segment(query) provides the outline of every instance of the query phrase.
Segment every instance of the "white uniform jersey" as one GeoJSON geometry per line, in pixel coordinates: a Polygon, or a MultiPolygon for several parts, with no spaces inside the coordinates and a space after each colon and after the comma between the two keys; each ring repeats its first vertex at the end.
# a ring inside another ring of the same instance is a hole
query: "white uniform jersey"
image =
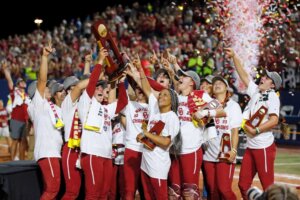
{"type": "MultiPolygon", "coordinates": [[[[48,101],[40,95],[39,91],[36,90],[35,94],[28,108],[28,113],[33,123],[35,140],[34,155],[35,160],[37,161],[42,158],[49,157],[54,157],[61,158],[61,149],[63,142],[62,138],[61,131],[55,128],[53,124],[49,112],[53,112],[48,101]]],[[[61,118],[61,109],[55,105],[54,108],[59,117],[61,118]]]]}
{"type": "MultiPolygon", "coordinates": [[[[171,163],[169,152],[169,148],[163,149],[158,146],[156,146],[153,151],[143,148],[142,160],[141,165],[141,169],[152,178],[161,179],[167,180],[169,170],[170,169],[171,163]]],[[[157,99],[152,93],[149,98],[149,121],[147,129],[150,130],[153,126],[156,123],[160,120],[165,123],[164,129],[162,131],[161,136],[171,136],[171,141],[175,138],[179,131],[179,120],[176,114],[172,111],[165,113],[161,113],[160,114],[157,99]]],[[[170,147],[172,145],[172,141],[170,147]]]]}
{"type": "MultiPolygon", "coordinates": [[[[247,109],[246,108],[243,115],[245,119],[249,119],[251,115],[254,115],[258,110],[261,106],[265,106],[268,110],[266,115],[261,124],[265,123],[269,119],[269,115],[272,114],[279,116],[280,101],[274,90],[267,91],[263,93],[260,93],[257,85],[252,81],[250,81],[247,89],[247,93],[251,98],[248,104],[247,109]]],[[[267,131],[260,134],[252,138],[248,137],[247,138],[247,147],[252,149],[256,149],[265,148],[271,145],[274,141],[274,137],[271,131],[267,131]]]]}
{"type": "Polygon", "coordinates": [[[115,149],[116,157],[114,159],[114,164],[119,165],[123,165],[124,163],[124,155],[125,147],[120,147],[120,145],[125,144],[125,133],[126,133],[124,128],[122,124],[120,122],[116,124],[113,129],[112,141],[113,145],[117,145],[117,149],[115,149]]]}
{"type": "Polygon", "coordinates": [[[77,100],[73,103],[71,98],[71,94],[69,93],[65,98],[63,102],[62,103],[61,107],[62,111],[62,118],[64,122],[64,127],[65,132],[64,137],[66,143],[69,139],[70,133],[72,126],[74,115],[77,108],[77,100]]]}
{"type": "MultiPolygon", "coordinates": [[[[204,128],[199,127],[195,127],[195,126],[192,121],[192,118],[190,114],[187,102],[188,97],[186,96],[178,95],[179,104],[178,111],[177,113],[180,121],[180,128],[182,139],[182,150],[181,154],[186,154],[194,152],[200,148],[203,142],[203,134],[204,128]]],[[[205,102],[210,102],[212,99],[207,93],[203,93],[203,97],[202,97],[205,102]]]]}
{"type": "Polygon", "coordinates": [[[142,144],[136,141],[136,138],[138,134],[142,132],[142,123],[144,120],[148,120],[149,113],[148,112],[148,104],[135,102],[136,101],[128,101],[128,103],[126,107],[121,111],[122,114],[126,116],[126,136],[125,144],[126,148],[128,148],[135,151],[142,152],[143,146],[142,144]]]}
{"type": "Polygon", "coordinates": [[[239,104],[234,101],[230,99],[226,104],[226,108],[225,106],[224,110],[226,113],[226,117],[218,118],[214,118],[215,125],[217,132],[217,137],[208,142],[208,148],[205,152],[204,157],[203,155],[203,160],[213,162],[218,162],[218,156],[221,149],[221,138],[222,140],[223,133],[229,133],[230,135],[230,142],[231,140],[231,130],[234,128],[238,128],[241,126],[242,120],[242,112],[240,107],[239,104]]]}
{"type": "MultiPolygon", "coordinates": [[[[112,134],[111,119],[114,117],[116,108],[116,102],[108,105],[100,105],[99,107],[100,109],[98,113],[99,117],[100,115],[101,120],[99,120],[99,126],[101,123],[100,129],[100,133],[83,128],[82,133],[80,145],[81,152],[87,154],[99,156],[111,159],[112,153],[112,134]]],[[[84,127],[85,121],[88,115],[90,106],[93,104],[100,104],[94,97],[90,98],[85,90],[79,100],[78,105],[78,111],[79,117],[84,127]]],[[[88,116],[92,118],[92,116],[88,116]]]]}

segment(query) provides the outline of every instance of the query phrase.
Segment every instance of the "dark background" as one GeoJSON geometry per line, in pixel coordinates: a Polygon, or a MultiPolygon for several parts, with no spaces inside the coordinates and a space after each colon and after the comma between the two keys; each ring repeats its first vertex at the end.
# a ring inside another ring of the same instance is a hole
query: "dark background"
{"type": "MultiPolygon", "coordinates": [[[[63,19],[69,21],[78,17],[84,20],[87,15],[91,15],[96,12],[100,12],[104,10],[107,6],[111,6],[120,4],[125,5],[131,5],[135,0],[76,0],[72,1],[68,0],[24,0],[20,1],[10,0],[6,0],[1,2],[0,17],[0,39],[5,39],[10,35],[19,34],[26,34],[31,32],[37,28],[36,24],[35,24],[33,19],[40,18],[44,21],[41,25],[41,29],[46,30],[52,30],[54,26],[59,26],[63,19]]],[[[138,1],[141,3],[145,3],[147,1],[138,1]]]]}

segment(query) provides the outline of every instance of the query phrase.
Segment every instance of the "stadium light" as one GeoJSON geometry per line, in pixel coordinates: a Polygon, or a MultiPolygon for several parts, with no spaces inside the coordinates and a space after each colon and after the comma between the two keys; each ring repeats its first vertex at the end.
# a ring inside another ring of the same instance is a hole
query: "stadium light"
{"type": "Polygon", "coordinates": [[[42,19],[38,19],[38,18],[34,20],[34,23],[37,24],[38,29],[43,21],[42,19]]]}

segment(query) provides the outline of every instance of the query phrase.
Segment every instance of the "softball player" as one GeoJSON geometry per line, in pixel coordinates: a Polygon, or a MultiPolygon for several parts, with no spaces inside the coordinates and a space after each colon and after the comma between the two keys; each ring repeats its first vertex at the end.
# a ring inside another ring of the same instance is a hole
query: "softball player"
{"type": "Polygon", "coordinates": [[[169,148],[171,145],[173,140],[179,132],[179,120],[176,114],[178,106],[178,101],[176,93],[170,89],[165,89],[160,92],[157,99],[151,91],[150,85],[144,73],[142,68],[140,68],[141,79],[143,91],[149,98],[149,120],[147,130],[149,130],[160,120],[165,124],[160,136],[151,133],[147,131],[144,131],[137,136],[137,140],[140,141],[144,137],[148,138],[157,145],[152,151],[144,147],[143,151],[141,168],[142,170],[142,180],[145,198],[148,199],[168,199],[167,182],[168,175],[171,164],[171,161],[169,153],[169,148]]]}
{"type": "Polygon", "coordinates": [[[50,43],[49,45],[43,49],[43,52],[37,87],[36,91],[28,108],[28,114],[33,122],[35,139],[34,156],[42,172],[44,185],[43,193],[40,199],[55,199],[59,191],[61,178],[60,169],[61,148],[63,143],[61,131],[63,124],[61,120],[61,111],[60,106],[65,95],[62,84],[54,83],[50,89],[47,86],[47,68],[48,56],[53,50],[50,43]],[[51,102],[51,97],[54,102],[51,102]]]}
{"type": "Polygon", "coordinates": [[[217,137],[207,142],[207,148],[203,156],[205,176],[208,188],[209,194],[209,199],[236,199],[235,195],[231,188],[234,172],[235,163],[235,159],[237,151],[238,141],[238,130],[242,122],[242,114],[240,106],[237,103],[230,99],[231,95],[229,91],[229,86],[227,82],[224,78],[220,77],[214,77],[212,81],[213,85],[213,92],[217,100],[222,103],[224,110],[226,113],[226,117],[214,118],[214,121],[217,133],[217,137]],[[218,158],[221,151],[223,151],[221,146],[222,142],[221,141],[224,136],[228,133],[230,145],[228,148],[232,149],[230,151],[226,150],[227,147],[224,149],[229,156],[227,160],[223,161],[218,158]]]}
{"type": "Polygon", "coordinates": [[[240,78],[247,87],[247,93],[251,98],[246,109],[244,110],[243,117],[248,120],[253,115],[258,112],[262,105],[263,106],[268,109],[260,125],[254,125],[254,128],[245,124],[244,129],[247,135],[247,148],[243,157],[239,180],[239,187],[244,199],[247,199],[247,192],[251,185],[254,177],[257,172],[264,190],[274,183],[274,164],[276,153],[276,147],[274,141],[274,137],[271,130],[274,127],[278,124],[280,103],[279,97],[277,96],[275,91],[281,88],[280,87],[282,82],[280,75],[276,72],[272,72],[266,71],[266,75],[261,78],[258,85],[251,80],[242,65],[240,60],[232,49],[226,49],[227,55],[232,58],[240,78]]]}

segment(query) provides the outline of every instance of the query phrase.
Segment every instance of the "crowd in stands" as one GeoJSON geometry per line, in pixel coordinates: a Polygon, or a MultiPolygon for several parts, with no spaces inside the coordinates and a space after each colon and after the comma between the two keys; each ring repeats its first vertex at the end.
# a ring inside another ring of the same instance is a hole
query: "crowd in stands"
{"type": "MultiPolygon", "coordinates": [[[[112,7],[107,7],[104,12],[95,13],[92,17],[89,16],[83,20],[79,18],[69,21],[63,20],[61,24],[50,31],[44,31],[40,29],[26,35],[20,35],[10,36],[6,39],[0,40],[0,60],[6,60],[11,70],[13,78],[24,76],[29,80],[35,80],[37,71],[40,65],[40,58],[41,46],[51,39],[56,49],[56,53],[51,59],[49,66],[49,78],[61,79],[73,74],[78,77],[82,76],[84,64],[83,58],[91,49],[95,50],[97,45],[91,31],[91,26],[94,21],[100,18],[105,20],[122,51],[124,51],[128,54],[135,52],[141,52],[141,56],[143,67],[149,69],[149,73],[153,72],[153,67],[149,61],[149,54],[153,50],[158,53],[167,48],[177,57],[179,63],[183,69],[191,69],[196,71],[200,76],[204,76],[218,72],[223,71],[225,76],[227,71],[224,68],[224,57],[223,48],[220,44],[221,38],[220,34],[217,30],[218,23],[215,23],[216,14],[213,9],[203,4],[202,6],[186,5],[182,10],[173,2],[171,3],[167,1],[158,3],[141,5],[135,2],[132,6],[125,6],[119,5],[112,7]]],[[[284,23],[279,26],[279,31],[271,26],[266,26],[267,34],[261,43],[261,51],[260,66],[267,66],[269,68],[280,72],[284,67],[299,67],[300,59],[299,60],[300,33],[299,13],[296,6],[291,9],[290,19],[289,23],[284,23]]],[[[2,73],[0,77],[4,77],[2,73]]]]}

